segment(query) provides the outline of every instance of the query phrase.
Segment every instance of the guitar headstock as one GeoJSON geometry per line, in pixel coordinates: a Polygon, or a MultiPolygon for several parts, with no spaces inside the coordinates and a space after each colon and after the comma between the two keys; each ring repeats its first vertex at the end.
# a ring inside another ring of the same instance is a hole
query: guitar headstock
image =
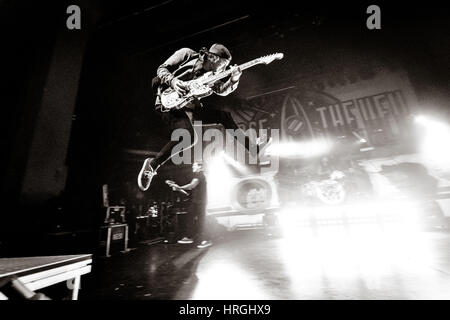
{"type": "Polygon", "coordinates": [[[258,58],[258,59],[260,63],[268,64],[274,61],[275,60],[281,60],[284,56],[284,54],[282,53],[276,53],[268,55],[258,58]]]}

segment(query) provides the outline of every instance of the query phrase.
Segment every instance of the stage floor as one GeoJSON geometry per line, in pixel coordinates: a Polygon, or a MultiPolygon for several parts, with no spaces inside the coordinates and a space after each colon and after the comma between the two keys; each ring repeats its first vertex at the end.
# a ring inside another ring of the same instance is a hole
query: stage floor
{"type": "Polygon", "coordinates": [[[162,244],[140,247],[127,253],[95,261],[92,273],[85,277],[79,296],[79,300],[108,299],[126,299],[130,300],[157,299],[301,299],[450,299],[450,232],[446,230],[404,232],[380,230],[374,227],[366,226],[350,230],[336,226],[322,228],[315,233],[307,228],[286,232],[279,238],[268,236],[263,230],[252,230],[233,232],[215,242],[213,246],[206,249],[198,249],[192,245],[162,244]]]}

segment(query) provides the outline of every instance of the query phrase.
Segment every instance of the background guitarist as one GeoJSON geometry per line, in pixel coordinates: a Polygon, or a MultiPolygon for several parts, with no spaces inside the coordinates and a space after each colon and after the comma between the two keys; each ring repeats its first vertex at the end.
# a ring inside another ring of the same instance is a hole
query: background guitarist
{"type": "Polygon", "coordinates": [[[192,166],[193,175],[190,183],[180,186],[172,181],[165,181],[175,191],[179,191],[185,194],[189,191],[189,204],[185,227],[184,236],[178,243],[185,244],[189,244],[195,242],[198,248],[204,248],[209,247],[212,243],[210,240],[209,233],[205,227],[207,196],[207,183],[200,163],[194,162],[192,166]]]}
{"type": "MultiPolygon", "coordinates": [[[[188,48],[179,49],[163,63],[157,70],[157,77],[153,79],[152,87],[157,89],[157,96],[155,104],[156,110],[160,112],[163,120],[171,131],[182,127],[191,133],[191,137],[194,137],[194,132],[192,124],[195,120],[205,123],[220,123],[227,129],[231,129],[240,130],[229,112],[201,106],[203,105],[198,98],[181,109],[172,109],[168,112],[161,112],[161,105],[160,94],[170,86],[180,94],[184,94],[187,92],[186,81],[195,79],[210,71],[216,72],[225,71],[228,67],[232,69],[231,75],[226,79],[217,81],[212,88],[214,93],[225,97],[237,88],[242,72],[237,65],[230,66],[232,57],[228,49],[224,46],[220,44],[213,44],[208,51],[204,48],[197,52],[188,48]]],[[[138,176],[138,184],[141,190],[146,191],[149,187],[152,179],[159,167],[172,157],[172,148],[179,143],[176,141],[169,141],[161,150],[155,158],[146,158],[138,176]]],[[[245,136],[245,148],[249,150],[250,142],[249,138],[245,136]]]]}

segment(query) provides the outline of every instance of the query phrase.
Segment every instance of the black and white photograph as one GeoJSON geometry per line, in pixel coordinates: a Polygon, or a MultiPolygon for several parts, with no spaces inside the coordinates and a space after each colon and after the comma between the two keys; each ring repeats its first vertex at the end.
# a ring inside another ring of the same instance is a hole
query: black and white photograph
{"type": "Polygon", "coordinates": [[[238,317],[274,319],[279,313],[279,301],[342,300],[450,300],[450,11],[444,2],[253,1],[221,0],[84,0],[62,1],[0,0],[2,83],[0,91],[1,121],[0,300],[158,301],[167,311],[167,319],[233,318],[238,317]],[[162,304],[165,299],[178,304],[162,304]]]}

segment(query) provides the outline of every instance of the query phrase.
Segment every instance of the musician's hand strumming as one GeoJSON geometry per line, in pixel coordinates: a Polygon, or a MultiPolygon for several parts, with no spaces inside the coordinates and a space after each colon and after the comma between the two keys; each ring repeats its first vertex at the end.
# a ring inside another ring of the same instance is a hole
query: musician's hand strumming
{"type": "Polygon", "coordinates": [[[183,95],[187,94],[188,91],[188,87],[187,83],[183,81],[176,78],[173,78],[171,82],[171,87],[181,95],[183,95]]]}

